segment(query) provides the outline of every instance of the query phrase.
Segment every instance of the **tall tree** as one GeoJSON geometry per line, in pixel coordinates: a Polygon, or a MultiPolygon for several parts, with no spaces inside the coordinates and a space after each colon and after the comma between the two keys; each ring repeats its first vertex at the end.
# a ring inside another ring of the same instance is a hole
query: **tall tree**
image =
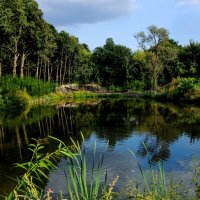
{"type": "Polygon", "coordinates": [[[157,90],[157,86],[158,78],[164,70],[172,60],[176,59],[177,55],[177,49],[172,46],[169,40],[169,34],[167,30],[163,28],[157,28],[157,27],[153,25],[149,27],[148,28],[148,35],[143,32],[141,32],[135,35],[135,37],[140,47],[145,53],[147,58],[148,64],[150,68],[152,77],[152,90],[155,91],[157,90]]]}
{"type": "Polygon", "coordinates": [[[116,85],[120,86],[127,85],[129,81],[129,64],[131,57],[132,53],[130,49],[124,46],[115,44],[112,38],[108,38],[106,41],[105,45],[103,47],[99,47],[94,50],[93,57],[94,62],[98,69],[99,77],[102,84],[107,86],[112,85],[116,85]]]}
{"type": "Polygon", "coordinates": [[[180,50],[178,55],[180,64],[180,76],[189,77],[199,77],[200,75],[200,43],[192,41],[189,41],[191,42],[187,45],[182,47],[180,50]]]}
{"type": "Polygon", "coordinates": [[[19,55],[19,43],[24,30],[26,29],[27,25],[27,19],[25,11],[25,5],[22,0],[1,0],[0,13],[1,13],[0,17],[0,25],[1,29],[5,32],[5,34],[9,35],[10,41],[10,49],[13,54],[13,76],[15,77],[17,74],[17,66],[19,55]]]}
{"type": "Polygon", "coordinates": [[[85,44],[81,44],[80,43],[79,48],[77,59],[77,66],[75,70],[74,71],[74,80],[75,82],[84,83],[88,83],[92,81],[96,81],[96,77],[94,75],[94,63],[92,61],[92,54],[87,45],[85,44]]]}
{"type": "MultiPolygon", "coordinates": [[[[22,78],[24,77],[24,73],[25,61],[26,60],[28,56],[36,54],[38,49],[38,44],[41,39],[41,32],[44,32],[44,30],[42,30],[42,23],[44,23],[42,11],[39,9],[38,5],[35,1],[31,0],[23,0],[24,8],[27,21],[27,25],[23,31],[19,43],[20,62],[20,77],[22,78]]],[[[35,61],[34,59],[34,61],[32,60],[34,63],[35,61]]]]}

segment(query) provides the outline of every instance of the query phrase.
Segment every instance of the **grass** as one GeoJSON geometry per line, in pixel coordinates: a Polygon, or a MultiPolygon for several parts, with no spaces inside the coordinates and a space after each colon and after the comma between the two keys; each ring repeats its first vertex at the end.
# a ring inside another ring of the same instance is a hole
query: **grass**
{"type": "Polygon", "coordinates": [[[8,75],[6,76],[1,77],[0,82],[0,93],[3,95],[7,93],[18,91],[25,91],[31,96],[37,96],[35,97],[42,96],[48,94],[52,92],[55,92],[56,88],[56,84],[52,82],[44,82],[31,77],[24,77],[23,79],[18,77],[14,78],[12,76],[8,75]]]}
{"type": "MultiPolygon", "coordinates": [[[[200,189],[200,184],[199,179],[200,173],[199,160],[198,162],[195,156],[193,159],[193,164],[194,162],[193,170],[194,170],[193,174],[193,178],[194,194],[192,194],[188,190],[192,188],[187,188],[184,184],[182,180],[174,180],[173,177],[170,179],[168,178],[169,183],[166,182],[167,177],[165,173],[165,171],[164,166],[162,162],[158,162],[158,170],[154,170],[150,160],[149,161],[149,171],[144,171],[141,166],[134,152],[130,151],[130,152],[134,157],[135,158],[142,176],[143,180],[142,188],[138,188],[138,182],[137,184],[133,183],[128,189],[126,195],[128,197],[131,199],[157,200],[198,200],[200,197],[199,193],[200,189]]],[[[144,144],[143,144],[146,151],[148,151],[144,144]]]]}
{"type": "Polygon", "coordinates": [[[39,97],[43,96],[53,99],[59,95],[55,95],[49,94],[55,92],[56,88],[56,84],[51,82],[44,82],[30,77],[26,77],[22,79],[18,77],[14,78],[8,75],[6,76],[1,77],[0,82],[0,112],[6,113],[10,116],[17,116],[28,110],[30,110],[30,106],[35,103],[36,99],[38,99],[38,103],[39,102],[41,98],[39,97]]]}

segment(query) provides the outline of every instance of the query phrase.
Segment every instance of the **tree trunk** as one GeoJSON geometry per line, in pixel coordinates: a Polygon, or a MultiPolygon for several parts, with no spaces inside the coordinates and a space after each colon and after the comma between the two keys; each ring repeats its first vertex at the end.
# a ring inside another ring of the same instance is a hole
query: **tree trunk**
{"type": "Polygon", "coordinates": [[[62,86],[64,84],[65,76],[66,76],[67,66],[66,60],[65,59],[64,67],[64,71],[62,79],[62,86]]]}
{"type": "Polygon", "coordinates": [[[23,51],[21,59],[20,73],[20,78],[23,78],[24,76],[24,65],[26,57],[25,53],[23,51]]]}
{"type": "Polygon", "coordinates": [[[45,64],[44,69],[44,78],[43,76],[44,79],[44,83],[46,80],[46,71],[47,65],[47,61],[45,60],[44,66],[45,64]]]}
{"type": "MultiPolygon", "coordinates": [[[[50,81],[52,77],[52,75],[53,67],[51,65],[50,67],[50,81]]],[[[49,62],[49,64],[50,64],[50,63],[49,62]]]]}
{"type": "Polygon", "coordinates": [[[59,76],[60,80],[59,79],[60,86],[62,83],[62,74],[63,64],[63,60],[61,58],[60,69],[60,78],[59,76]]]}
{"type": "Polygon", "coordinates": [[[56,68],[56,81],[58,84],[58,78],[59,68],[59,64],[56,68]]]}
{"type": "Polygon", "coordinates": [[[39,71],[39,56],[38,59],[36,69],[35,78],[38,79],[39,71]]]}
{"type": "Polygon", "coordinates": [[[39,71],[38,79],[40,80],[41,79],[42,67],[42,63],[43,65],[42,60],[41,58],[41,61],[39,71]]]}
{"type": "Polygon", "coordinates": [[[18,52],[18,38],[15,38],[14,41],[14,53],[13,68],[13,77],[16,77],[17,73],[17,63],[19,55],[18,52]]]}
{"type": "Polygon", "coordinates": [[[47,74],[48,80],[49,82],[51,77],[50,76],[50,63],[48,59],[47,64],[47,74]]]}
{"type": "Polygon", "coordinates": [[[14,56],[13,69],[13,77],[15,78],[17,74],[16,69],[17,69],[17,65],[18,55],[16,53],[14,56]]]}
{"type": "Polygon", "coordinates": [[[68,71],[68,81],[70,85],[71,81],[71,59],[69,59],[69,64],[68,68],[69,66],[68,71]]]}
{"type": "Polygon", "coordinates": [[[154,74],[152,78],[153,79],[152,83],[153,81],[152,86],[152,90],[155,91],[157,90],[157,78],[154,74]]]}

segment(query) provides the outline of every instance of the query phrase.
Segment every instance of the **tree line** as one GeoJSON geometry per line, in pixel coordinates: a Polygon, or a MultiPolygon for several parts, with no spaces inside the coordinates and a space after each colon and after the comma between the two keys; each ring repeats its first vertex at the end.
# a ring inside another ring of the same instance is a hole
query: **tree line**
{"type": "Polygon", "coordinates": [[[43,18],[43,14],[37,3],[33,0],[0,0],[0,77],[4,75],[11,74],[15,77],[23,78],[26,76],[34,77],[39,80],[48,81],[54,81],[59,84],[63,84],[76,82],[81,84],[86,83],[95,82],[107,87],[117,86],[127,88],[131,88],[147,90],[157,90],[158,87],[165,85],[171,82],[173,78],[180,77],[199,77],[200,73],[200,43],[192,41],[187,45],[183,46],[169,37],[169,33],[166,29],[153,26],[148,27],[147,32],[141,32],[134,35],[140,48],[134,52],[129,48],[123,45],[115,44],[112,38],[108,38],[103,46],[95,48],[94,51],[90,51],[87,44],[80,44],[78,38],[64,31],[58,32],[53,25],[46,22],[43,18]]]}

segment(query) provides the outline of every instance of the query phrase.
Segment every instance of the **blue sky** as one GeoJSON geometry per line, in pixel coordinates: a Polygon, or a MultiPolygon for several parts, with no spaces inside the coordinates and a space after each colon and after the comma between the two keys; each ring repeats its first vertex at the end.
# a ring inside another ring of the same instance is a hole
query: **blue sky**
{"type": "Polygon", "coordinates": [[[146,31],[147,27],[151,25],[155,25],[158,27],[163,27],[169,30],[170,34],[170,37],[174,39],[183,45],[188,44],[190,39],[200,42],[200,0],[36,0],[39,4],[44,13],[44,17],[48,22],[53,24],[58,30],[64,30],[69,33],[78,37],[81,43],[87,43],[92,51],[96,46],[102,46],[107,38],[112,37],[115,43],[125,45],[135,51],[138,47],[137,43],[133,35],[141,31],[146,31]]]}

